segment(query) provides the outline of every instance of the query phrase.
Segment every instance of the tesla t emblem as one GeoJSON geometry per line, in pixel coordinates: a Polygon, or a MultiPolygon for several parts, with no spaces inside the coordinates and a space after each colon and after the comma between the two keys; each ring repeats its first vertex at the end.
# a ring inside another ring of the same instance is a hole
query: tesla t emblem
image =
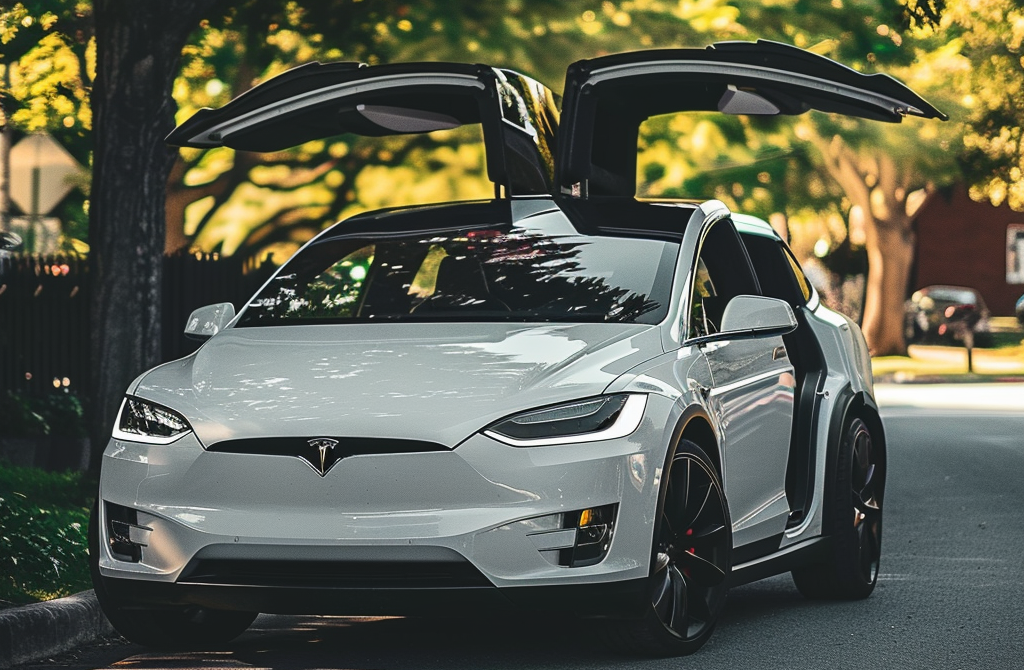
{"type": "Polygon", "coordinates": [[[315,438],[307,441],[308,445],[316,451],[311,454],[312,458],[303,455],[304,461],[305,459],[322,478],[340,458],[339,454],[335,453],[334,448],[338,444],[338,440],[327,438],[315,438]]]}

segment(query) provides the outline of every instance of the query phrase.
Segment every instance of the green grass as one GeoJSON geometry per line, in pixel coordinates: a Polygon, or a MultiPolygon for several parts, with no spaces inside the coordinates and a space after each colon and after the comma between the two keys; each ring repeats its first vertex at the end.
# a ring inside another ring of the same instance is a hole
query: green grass
{"type": "Polygon", "coordinates": [[[10,604],[22,604],[69,595],[92,587],[88,566],[87,531],[89,514],[95,495],[96,483],[83,473],[53,473],[33,468],[15,467],[0,463],[0,600],[10,604]]]}
{"type": "Polygon", "coordinates": [[[973,374],[967,375],[967,352],[961,347],[910,345],[908,356],[885,356],[872,359],[872,368],[876,381],[911,381],[924,378],[947,378],[951,381],[984,381],[1024,376],[1024,344],[1020,344],[1019,333],[1016,337],[1017,344],[998,348],[975,348],[973,352],[973,374]]]}

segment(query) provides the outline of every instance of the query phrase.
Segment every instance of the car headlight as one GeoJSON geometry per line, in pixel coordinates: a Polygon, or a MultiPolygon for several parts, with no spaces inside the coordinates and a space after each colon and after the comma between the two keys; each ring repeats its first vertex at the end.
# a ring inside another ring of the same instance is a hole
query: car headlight
{"type": "Polygon", "coordinates": [[[113,437],[118,439],[156,444],[170,444],[192,430],[186,419],[178,412],[152,402],[129,396],[123,400],[113,432],[113,437]]]}
{"type": "Polygon", "coordinates": [[[624,437],[632,433],[639,425],[645,409],[647,396],[642,394],[618,394],[597,397],[520,413],[502,420],[485,429],[484,434],[491,438],[512,446],[520,447],[545,446],[605,440],[624,437]]]}

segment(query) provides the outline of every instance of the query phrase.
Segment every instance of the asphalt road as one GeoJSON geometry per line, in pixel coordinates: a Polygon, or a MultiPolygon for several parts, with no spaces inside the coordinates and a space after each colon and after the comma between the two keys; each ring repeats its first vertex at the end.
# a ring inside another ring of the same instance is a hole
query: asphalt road
{"type": "Polygon", "coordinates": [[[615,668],[747,668],[869,669],[879,668],[1024,668],[1024,386],[989,388],[963,386],[882,394],[890,461],[880,582],[870,599],[850,603],[812,602],[802,599],[786,575],[733,590],[717,632],[699,653],[686,659],[639,659],[613,655],[602,646],[600,629],[579,621],[499,618],[472,614],[463,619],[348,619],[344,618],[261,616],[250,631],[222,651],[187,654],[154,653],[113,638],[31,667],[165,669],[203,668],[346,669],[615,668]]]}

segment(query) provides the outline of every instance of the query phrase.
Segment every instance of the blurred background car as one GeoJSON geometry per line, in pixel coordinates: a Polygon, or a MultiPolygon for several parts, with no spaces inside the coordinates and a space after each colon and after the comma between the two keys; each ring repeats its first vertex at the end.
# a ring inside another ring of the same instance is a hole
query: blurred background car
{"type": "Polygon", "coordinates": [[[1024,328],[1024,295],[1022,295],[1017,301],[1015,305],[1015,314],[1019,324],[1024,328]]]}
{"type": "MultiPolygon", "coordinates": [[[[990,312],[979,292],[973,288],[945,285],[931,285],[915,291],[905,306],[905,336],[908,344],[953,344],[963,340],[966,333],[972,333],[976,344],[983,346],[984,337],[979,338],[978,334],[991,332],[990,312]]],[[[1018,302],[1018,314],[1021,307],[1018,302]]]]}

